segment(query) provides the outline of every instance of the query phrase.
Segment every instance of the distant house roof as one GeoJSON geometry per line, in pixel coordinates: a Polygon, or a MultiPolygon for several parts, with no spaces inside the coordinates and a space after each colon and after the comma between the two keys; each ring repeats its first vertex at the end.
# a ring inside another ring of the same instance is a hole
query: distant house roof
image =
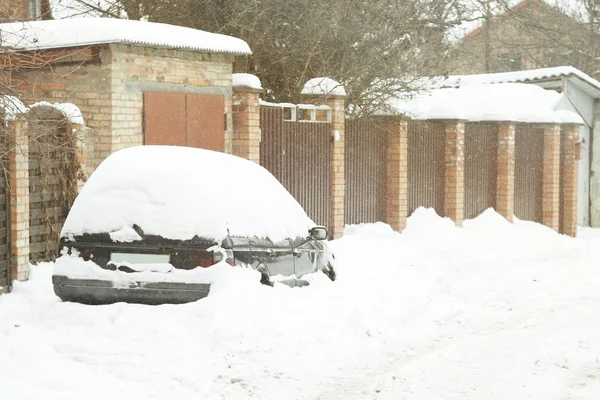
{"type": "Polygon", "coordinates": [[[0,30],[2,34],[2,41],[0,48],[18,51],[28,51],[116,43],[206,52],[245,55],[251,54],[251,50],[246,42],[240,39],[229,36],[207,32],[195,29],[166,24],[131,20],[103,18],[77,18],[73,19],[22,22],[0,24],[0,30]]]}
{"type": "Polygon", "coordinates": [[[600,98],[600,82],[581,71],[571,66],[555,67],[529,70],[499,73],[468,75],[457,75],[446,78],[432,78],[435,87],[457,87],[466,85],[481,84],[512,83],[536,83],[563,78],[575,78],[588,87],[589,91],[596,93],[595,97],[600,98]]]}

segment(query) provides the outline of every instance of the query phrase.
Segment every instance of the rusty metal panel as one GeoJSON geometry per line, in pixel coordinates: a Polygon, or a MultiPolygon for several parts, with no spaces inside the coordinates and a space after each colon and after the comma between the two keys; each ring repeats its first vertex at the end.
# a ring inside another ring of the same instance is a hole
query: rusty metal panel
{"type": "Polygon", "coordinates": [[[186,95],[182,93],[144,92],[143,100],[144,104],[144,144],[149,145],[165,145],[186,146],[187,142],[186,113],[186,95]]]}
{"type": "Polygon", "coordinates": [[[186,94],[186,101],[187,146],[224,152],[224,123],[224,95],[198,94],[186,94]]]}
{"type": "Polygon", "coordinates": [[[375,121],[367,119],[360,119],[354,120],[348,119],[345,123],[345,169],[346,173],[345,206],[345,224],[367,223],[381,221],[386,221],[387,164],[387,127],[385,121],[375,121]]]}
{"type": "Polygon", "coordinates": [[[283,112],[283,108],[262,106],[260,110],[261,144],[260,142],[260,164],[268,170],[281,182],[283,177],[283,112]]]}
{"type": "Polygon", "coordinates": [[[444,188],[445,146],[445,125],[437,122],[409,120],[408,125],[408,215],[412,214],[418,207],[434,208],[440,216],[444,216],[444,188]]]}
{"type": "Polygon", "coordinates": [[[330,222],[330,171],[331,161],[330,138],[331,124],[327,123],[283,121],[283,178],[282,183],[300,204],[314,222],[320,225],[329,226],[330,222]]]}
{"type": "Polygon", "coordinates": [[[498,125],[489,123],[480,123],[474,122],[465,124],[465,162],[464,183],[465,187],[464,210],[464,218],[469,219],[474,218],[488,208],[496,206],[497,167],[498,141],[498,125]]]}
{"type": "Polygon", "coordinates": [[[261,146],[260,163],[275,176],[300,204],[314,222],[328,227],[330,220],[330,176],[331,152],[329,139],[331,128],[331,123],[284,121],[284,109],[277,107],[261,106],[261,146]]]}
{"type": "Polygon", "coordinates": [[[543,158],[544,140],[543,129],[533,125],[521,124],[516,125],[515,142],[515,188],[514,213],[517,218],[524,220],[529,220],[541,223],[543,215],[543,158]]]}

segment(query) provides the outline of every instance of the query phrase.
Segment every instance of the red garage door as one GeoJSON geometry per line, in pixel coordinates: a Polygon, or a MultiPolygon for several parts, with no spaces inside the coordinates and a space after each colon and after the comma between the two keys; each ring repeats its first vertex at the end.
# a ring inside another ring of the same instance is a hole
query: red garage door
{"type": "Polygon", "coordinates": [[[148,145],[171,145],[195,147],[219,151],[224,151],[224,97],[220,95],[175,93],[151,92],[144,92],[144,143],[148,145]]]}

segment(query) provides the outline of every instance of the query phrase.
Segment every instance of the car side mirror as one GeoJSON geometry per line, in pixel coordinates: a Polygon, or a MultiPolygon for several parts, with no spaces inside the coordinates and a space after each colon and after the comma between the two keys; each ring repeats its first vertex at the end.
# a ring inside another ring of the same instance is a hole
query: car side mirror
{"type": "Polygon", "coordinates": [[[311,238],[315,240],[326,240],[328,237],[328,229],[322,226],[316,226],[312,228],[311,228],[309,232],[311,238]]]}

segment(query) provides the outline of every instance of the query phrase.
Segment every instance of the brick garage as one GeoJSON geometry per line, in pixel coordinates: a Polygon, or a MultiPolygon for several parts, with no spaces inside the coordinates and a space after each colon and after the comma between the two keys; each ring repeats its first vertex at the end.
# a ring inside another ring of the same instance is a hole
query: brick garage
{"type": "MultiPolygon", "coordinates": [[[[42,100],[53,102],[72,102],[80,108],[88,125],[93,131],[93,152],[92,169],[112,152],[126,147],[144,144],[144,93],[171,93],[180,96],[213,96],[221,98],[222,112],[217,117],[225,121],[217,133],[224,136],[223,151],[232,152],[232,65],[235,55],[251,53],[246,43],[238,39],[174,26],[133,21],[95,19],[75,20],[33,22],[28,24],[32,41],[12,51],[4,60],[12,70],[11,79],[25,101],[30,103],[42,100]],[[108,32],[106,38],[93,36],[84,47],[76,44],[85,41],[86,32],[93,31],[108,32]],[[146,42],[127,32],[153,33],[146,42]],[[61,48],[52,44],[58,40],[61,48]]],[[[192,110],[197,114],[202,114],[204,110],[192,110]]],[[[6,23],[1,30],[8,31],[6,23]]],[[[172,117],[173,126],[178,122],[172,117]]]]}

